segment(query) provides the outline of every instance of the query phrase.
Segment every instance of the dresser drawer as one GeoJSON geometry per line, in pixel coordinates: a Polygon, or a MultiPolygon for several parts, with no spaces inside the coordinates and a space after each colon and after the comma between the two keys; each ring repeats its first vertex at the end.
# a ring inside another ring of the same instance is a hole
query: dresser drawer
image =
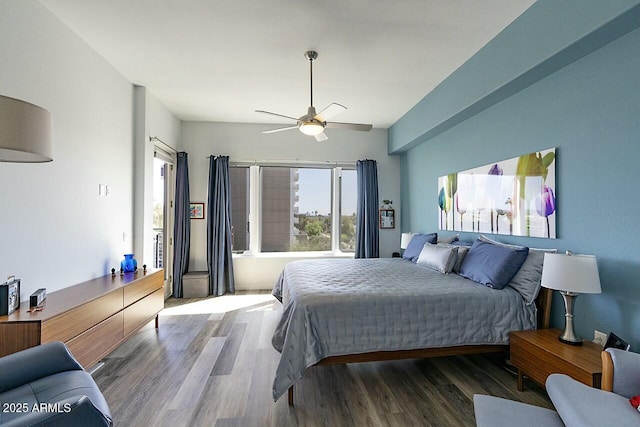
{"type": "Polygon", "coordinates": [[[128,307],[124,311],[124,336],[127,336],[141,327],[157,315],[158,312],[164,308],[164,289],[159,289],[128,307]]]}
{"type": "MultiPolygon", "coordinates": [[[[126,307],[163,287],[164,283],[164,269],[141,277],[136,282],[131,284],[124,288],[124,307],[126,307]]],[[[142,274],[140,271],[138,275],[142,274]]]]}
{"type": "Polygon", "coordinates": [[[123,329],[123,312],[121,311],[104,321],[67,342],[66,344],[71,352],[84,368],[86,369],[99,362],[102,357],[107,354],[121,342],[124,336],[123,329]]]}
{"type": "Polygon", "coordinates": [[[45,321],[42,324],[42,343],[53,341],[59,341],[66,342],[75,337],[113,315],[115,313],[123,309],[123,289],[118,289],[110,293],[101,297],[83,304],[45,321]]]}

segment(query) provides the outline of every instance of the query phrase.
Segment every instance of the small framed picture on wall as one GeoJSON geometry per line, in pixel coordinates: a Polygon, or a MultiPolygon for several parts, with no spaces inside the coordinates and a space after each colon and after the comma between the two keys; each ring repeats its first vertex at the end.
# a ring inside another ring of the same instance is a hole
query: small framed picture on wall
{"type": "Polygon", "coordinates": [[[190,219],[204,219],[204,203],[190,203],[190,219]]]}
{"type": "Polygon", "coordinates": [[[380,209],[379,220],[379,225],[381,229],[391,229],[395,228],[395,209],[380,209]]]}

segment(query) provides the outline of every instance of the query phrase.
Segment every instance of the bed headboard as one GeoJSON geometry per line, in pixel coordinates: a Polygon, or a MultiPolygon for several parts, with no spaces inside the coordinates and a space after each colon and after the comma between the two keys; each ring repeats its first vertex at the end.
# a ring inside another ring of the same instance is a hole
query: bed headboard
{"type": "Polygon", "coordinates": [[[541,286],[538,296],[535,301],[537,309],[537,329],[545,329],[549,328],[550,324],[551,309],[552,297],[553,290],[541,286]]]}

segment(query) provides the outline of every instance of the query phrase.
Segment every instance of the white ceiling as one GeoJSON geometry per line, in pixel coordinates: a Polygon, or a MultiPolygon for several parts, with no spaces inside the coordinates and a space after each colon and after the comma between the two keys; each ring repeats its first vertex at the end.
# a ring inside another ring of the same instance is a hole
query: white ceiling
{"type": "Polygon", "coordinates": [[[387,128],[531,5],[535,0],[177,0],[40,0],[44,5],[133,83],[144,86],[181,120],[259,123],[283,123],[253,111],[261,109],[297,117],[305,114],[309,103],[309,68],[303,52],[315,49],[320,54],[314,64],[314,103],[318,111],[333,101],[349,107],[336,121],[371,123],[377,128],[387,128]]]}

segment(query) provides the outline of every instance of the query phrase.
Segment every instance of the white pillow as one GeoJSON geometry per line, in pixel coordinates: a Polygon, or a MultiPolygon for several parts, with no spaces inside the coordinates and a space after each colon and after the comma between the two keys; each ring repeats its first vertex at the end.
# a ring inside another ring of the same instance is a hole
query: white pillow
{"type": "Polygon", "coordinates": [[[426,243],[423,248],[416,263],[438,271],[442,273],[450,273],[456,261],[458,248],[454,246],[449,247],[447,246],[442,246],[426,243]]]}

